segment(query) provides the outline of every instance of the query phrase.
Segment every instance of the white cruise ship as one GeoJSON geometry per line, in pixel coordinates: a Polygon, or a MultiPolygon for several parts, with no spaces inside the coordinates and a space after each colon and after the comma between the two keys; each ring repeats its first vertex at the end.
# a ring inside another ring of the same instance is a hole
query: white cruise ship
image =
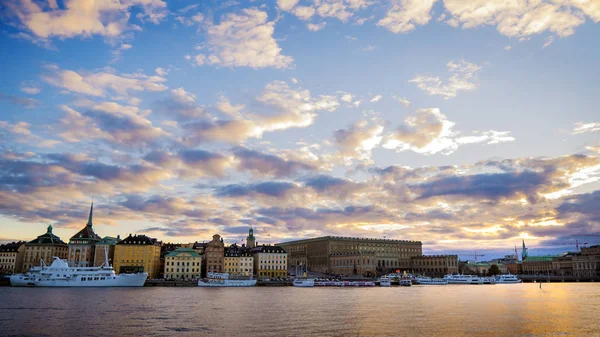
{"type": "Polygon", "coordinates": [[[255,279],[230,279],[228,273],[219,273],[209,272],[206,279],[202,279],[198,281],[198,286],[201,287],[251,287],[256,286],[257,280],[255,279]]]}
{"type": "Polygon", "coordinates": [[[391,285],[391,279],[387,276],[381,276],[379,280],[379,286],[384,287],[390,287],[391,285]]]}
{"type": "Polygon", "coordinates": [[[449,284],[484,284],[485,279],[486,278],[477,276],[469,275],[445,275],[444,278],[448,283],[449,284]]]}
{"type": "Polygon", "coordinates": [[[111,266],[106,261],[104,265],[100,267],[69,267],[67,261],[54,256],[54,260],[50,266],[46,266],[42,261],[41,267],[33,267],[27,273],[11,275],[10,280],[12,286],[43,287],[139,287],[143,286],[148,276],[148,273],[124,274],[116,274],[111,266]]]}
{"type": "Polygon", "coordinates": [[[503,275],[500,275],[496,276],[495,281],[496,279],[496,283],[501,284],[512,284],[519,283],[523,282],[516,276],[511,274],[507,274],[503,275]]]}
{"type": "Polygon", "coordinates": [[[448,284],[448,280],[440,278],[433,278],[421,276],[419,276],[415,278],[417,284],[422,285],[446,285],[448,284]]]}

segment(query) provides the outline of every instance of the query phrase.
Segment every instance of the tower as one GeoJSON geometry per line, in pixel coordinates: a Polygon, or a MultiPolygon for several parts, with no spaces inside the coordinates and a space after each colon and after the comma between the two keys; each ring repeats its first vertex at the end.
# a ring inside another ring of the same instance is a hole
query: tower
{"type": "Polygon", "coordinates": [[[254,234],[253,236],[253,230],[251,227],[249,230],[249,234],[247,238],[245,239],[247,240],[246,245],[249,248],[253,248],[256,246],[254,234]]]}
{"type": "Polygon", "coordinates": [[[523,238],[522,245],[522,261],[525,261],[528,256],[528,251],[527,253],[528,248],[526,246],[524,242],[524,240],[523,238]]]}

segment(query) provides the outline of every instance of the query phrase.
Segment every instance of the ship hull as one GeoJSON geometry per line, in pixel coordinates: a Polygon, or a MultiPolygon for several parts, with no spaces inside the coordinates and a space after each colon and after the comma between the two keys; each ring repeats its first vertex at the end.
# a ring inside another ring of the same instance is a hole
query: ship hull
{"type": "Polygon", "coordinates": [[[257,280],[235,280],[227,279],[225,280],[212,282],[198,281],[198,286],[201,287],[252,287],[256,286],[257,280]]]}
{"type": "Polygon", "coordinates": [[[123,274],[117,275],[113,278],[102,280],[94,280],[84,281],[76,279],[45,279],[26,277],[22,274],[17,274],[10,277],[11,285],[15,287],[142,287],[147,279],[148,273],[140,273],[138,274],[123,274]]]}

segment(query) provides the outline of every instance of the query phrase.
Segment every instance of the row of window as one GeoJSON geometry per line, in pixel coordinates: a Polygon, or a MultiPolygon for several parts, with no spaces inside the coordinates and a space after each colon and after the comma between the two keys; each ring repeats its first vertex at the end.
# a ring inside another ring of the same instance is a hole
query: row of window
{"type": "MultiPolygon", "coordinates": [[[[180,266],[180,262],[172,262],[167,261],[166,264],[168,266],[176,266],[174,265],[180,266]]],[[[201,262],[193,262],[192,261],[191,266],[200,266],[201,264],[201,262]]],[[[181,262],[181,266],[190,266],[190,262],[181,262]]]]}
{"type": "MultiPolygon", "coordinates": [[[[168,272],[172,272],[177,271],[175,272],[180,272],[180,268],[176,268],[174,271],[174,268],[165,268],[165,271],[168,272]]],[[[189,268],[183,269],[185,268],[181,268],[181,272],[190,272],[190,270],[189,268]]],[[[193,268],[192,267],[191,272],[195,272],[200,270],[199,269],[193,268]]]]}

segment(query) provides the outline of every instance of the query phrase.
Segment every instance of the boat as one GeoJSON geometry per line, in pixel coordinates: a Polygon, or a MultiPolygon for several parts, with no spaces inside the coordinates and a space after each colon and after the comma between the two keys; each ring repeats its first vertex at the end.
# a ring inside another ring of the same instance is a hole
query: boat
{"type": "Polygon", "coordinates": [[[484,284],[496,284],[496,279],[493,277],[484,277],[483,280],[484,280],[484,284]]]}
{"type": "Polygon", "coordinates": [[[30,287],[142,287],[148,277],[148,273],[122,274],[116,274],[113,269],[108,263],[108,258],[101,267],[70,267],[65,259],[63,260],[58,257],[53,257],[54,259],[50,266],[46,266],[42,260],[40,266],[31,268],[27,273],[11,275],[10,279],[11,285],[17,287],[23,286],[30,287]]]}
{"type": "Polygon", "coordinates": [[[419,276],[415,278],[417,284],[422,285],[446,285],[448,284],[448,280],[440,278],[432,278],[423,276],[419,276]]]}
{"type": "Polygon", "coordinates": [[[310,278],[295,278],[293,282],[293,286],[296,287],[314,287],[315,285],[315,280],[310,278]]]}
{"type": "Polygon", "coordinates": [[[230,279],[228,273],[223,273],[209,272],[207,274],[207,278],[198,281],[198,286],[201,287],[251,287],[256,286],[257,280],[252,278],[248,279],[230,279]]]}
{"type": "Polygon", "coordinates": [[[314,279],[314,287],[373,287],[376,285],[375,282],[367,280],[340,280],[318,279],[314,279]]]}
{"type": "Polygon", "coordinates": [[[379,286],[384,287],[390,287],[391,285],[391,279],[387,276],[381,276],[379,280],[379,286]]]}
{"type": "Polygon", "coordinates": [[[404,278],[399,280],[399,285],[402,286],[412,286],[412,280],[407,278],[404,278]]]}
{"type": "Polygon", "coordinates": [[[503,274],[505,275],[500,275],[496,276],[495,281],[496,279],[496,283],[501,284],[510,284],[521,283],[522,281],[517,276],[510,274],[503,274]]]}
{"type": "Polygon", "coordinates": [[[464,275],[450,274],[444,276],[444,281],[445,279],[448,283],[449,284],[484,284],[484,278],[482,277],[470,275],[464,275]]]}

